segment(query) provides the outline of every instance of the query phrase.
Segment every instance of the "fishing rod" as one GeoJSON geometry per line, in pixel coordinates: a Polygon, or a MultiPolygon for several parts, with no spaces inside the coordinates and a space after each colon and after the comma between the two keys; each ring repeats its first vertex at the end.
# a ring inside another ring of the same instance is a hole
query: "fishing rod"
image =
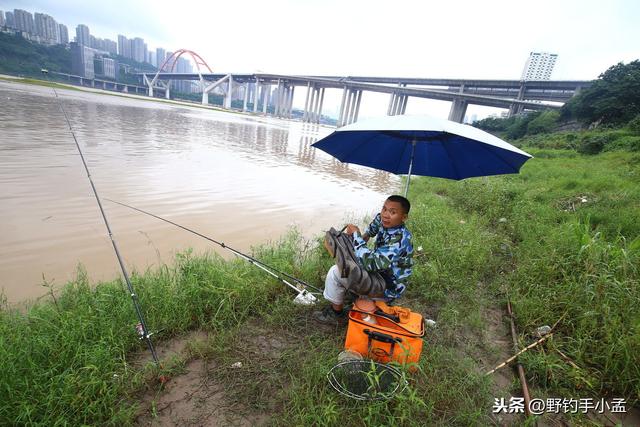
{"type": "MultiPolygon", "coordinates": [[[[138,297],[134,290],[133,286],[131,282],[109,224],[96,188],[92,179],[91,174],[82,151],[62,102],[53,86],[52,87],[55,97],[64,116],[79,153],[93,191],[96,200],[107,230],[119,264],[133,302],[134,306],[139,322],[136,328],[141,339],[145,339],[154,361],[156,365],[160,364],[154,347],[151,338],[152,333],[149,332],[141,309],[138,297]]],[[[49,83],[48,70],[42,68],[42,72],[46,77],[49,83]]]]}
{"type": "Polygon", "coordinates": [[[279,270],[237,250],[225,244],[191,229],[154,214],[127,204],[106,198],[106,200],[150,216],[178,227],[205,239],[218,245],[225,249],[229,250],[237,256],[260,268],[267,273],[281,281],[286,285],[295,290],[298,294],[295,301],[302,304],[314,304],[318,299],[306,289],[308,287],[322,294],[322,290],[304,281],[279,270]],[[284,276],[293,281],[297,282],[300,286],[295,286],[280,276],[284,276]]]}

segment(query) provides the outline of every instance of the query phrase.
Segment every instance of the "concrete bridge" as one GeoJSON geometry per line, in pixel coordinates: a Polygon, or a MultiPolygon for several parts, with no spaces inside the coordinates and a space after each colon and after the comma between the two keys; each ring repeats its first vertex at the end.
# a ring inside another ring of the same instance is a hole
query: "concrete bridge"
{"type": "Polygon", "coordinates": [[[262,100],[262,112],[266,114],[272,86],[277,87],[273,103],[275,116],[290,118],[295,88],[301,86],[307,88],[303,121],[319,123],[326,88],[343,90],[338,127],[357,121],[363,91],[390,94],[387,115],[397,115],[405,112],[409,97],[427,98],[452,102],[448,119],[459,122],[463,121],[468,105],[473,104],[509,109],[510,116],[526,110],[537,110],[549,108],[558,108],[582,89],[590,86],[592,81],[537,81],[403,78],[399,77],[333,76],[302,76],[271,74],[254,74],[186,73],[158,72],[151,79],[148,73],[139,73],[151,97],[157,89],[164,91],[166,98],[170,97],[170,80],[199,80],[202,90],[202,104],[208,104],[208,94],[217,89],[224,94],[224,108],[230,108],[234,90],[241,90],[243,97],[243,111],[247,111],[248,102],[253,104],[253,111],[257,112],[262,100]]]}
{"type": "Polygon", "coordinates": [[[50,74],[59,76],[62,78],[66,78],[66,80],[73,84],[79,84],[80,86],[84,86],[106,90],[119,91],[117,92],[130,93],[143,94],[147,93],[147,88],[144,86],[135,85],[131,84],[118,82],[111,80],[107,80],[95,78],[90,78],[71,74],[52,71],[49,71],[50,74]]]}

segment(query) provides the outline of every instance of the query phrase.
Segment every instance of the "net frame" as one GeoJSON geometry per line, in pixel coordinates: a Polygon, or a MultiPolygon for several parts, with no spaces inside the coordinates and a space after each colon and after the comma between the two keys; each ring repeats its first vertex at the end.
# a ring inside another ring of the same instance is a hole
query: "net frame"
{"type": "Polygon", "coordinates": [[[383,364],[372,360],[364,359],[354,359],[341,362],[332,367],[327,374],[327,378],[331,386],[339,393],[345,396],[353,399],[362,401],[387,400],[402,392],[408,384],[404,374],[400,369],[388,364],[383,364]],[[368,384],[365,392],[355,389],[368,384]],[[374,388],[382,386],[390,389],[386,390],[377,390],[374,388]],[[391,381],[382,381],[385,375],[390,377],[391,381]],[[348,381],[340,381],[340,377],[346,377],[348,381]],[[373,387],[373,393],[369,392],[373,387]]]}

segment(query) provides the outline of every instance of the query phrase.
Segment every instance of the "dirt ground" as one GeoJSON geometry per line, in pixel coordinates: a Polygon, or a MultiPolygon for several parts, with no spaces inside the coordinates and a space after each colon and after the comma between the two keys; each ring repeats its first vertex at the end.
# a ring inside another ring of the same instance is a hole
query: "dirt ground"
{"type": "MultiPolygon", "coordinates": [[[[235,400],[228,397],[225,383],[217,379],[217,375],[221,369],[243,369],[239,367],[230,366],[222,367],[205,358],[194,357],[190,348],[200,345],[206,345],[209,338],[206,332],[196,331],[187,335],[162,343],[158,350],[158,357],[162,362],[171,358],[184,359],[186,363],[179,373],[170,376],[169,381],[153,390],[149,390],[142,398],[141,408],[135,424],[143,426],[259,426],[267,424],[270,418],[269,414],[258,412],[253,408],[249,408],[235,400]]],[[[265,337],[257,337],[256,341],[269,340],[265,337]]],[[[249,345],[259,345],[255,341],[249,345]]]]}
{"type": "MultiPolygon", "coordinates": [[[[280,412],[274,397],[286,385],[286,381],[275,374],[286,360],[287,351],[295,352],[300,343],[299,338],[282,331],[273,331],[254,320],[245,325],[234,339],[237,340],[233,350],[222,359],[201,353],[198,349],[206,348],[210,344],[207,332],[197,331],[163,342],[157,349],[160,360],[179,367],[165,384],[157,384],[142,396],[136,426],[258,426],[267,425],[276,420],[273,415],[280,412]],[[245,385],[253,380],[257,383],[254,389],[245,385]],[[236,389],[242,389],[243,396],[234,395],[236,389]]],[[[484,374],[514,354],[506,313],[498,307],[491,307],[484,310],[484,327],[482,336],[471,334],[463,339],[465,343],[460,350],[476,361],[478,369],[484,374]]],[[[521,386],[512,364],[498,370],[491,375],[493,381],[492,394],[495,398],[508,398],[521,396],[521,386]]],[[[631,409],[624,417],[611,413],[590,415],[591,420],[598,425],[640,425],[639,411],[631,409]]],[[[497,414],[492,417],[497,426],[518,426],[524,424],[524,416],[515,414],[497,414]]],[[[550,414],[543,417],[538,422],[537,426],[567,426],[572,424],[562,415],[550,414]]],[[[437,318],[437,306],[424,311],[427,317],[437,318]]],[[[142,356],[138,362],[148,362],[148,356],[142,356]]],[[[306,327],[314,327],[312,322],[306,327]]]]}

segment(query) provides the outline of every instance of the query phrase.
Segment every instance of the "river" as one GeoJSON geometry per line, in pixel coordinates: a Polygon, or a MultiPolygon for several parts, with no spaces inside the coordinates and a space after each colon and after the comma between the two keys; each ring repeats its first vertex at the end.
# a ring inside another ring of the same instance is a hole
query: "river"
{"type": "MultiPolygon", "coordinates": [[[[309,239],[332,226],[339,226],[350,220],[357,221],[378,211],[386,195],[399,187],[398,177],[368,168],[344,164],[309,145],[332,131],[332,128],[255,115],[232,113],[133,98],[62,89],[57,90],[84,155],[127,268],[141,272],[173,261],[176,253],[192,247],[195,252],[216,251],[228,258],[229,252],[174,226],[104,200],[111,199],[141,208],[224,242],[241,251],[250,251],[251,247],[279,239],[293,226],[309,239]]],[[[0,81],[0,288],[10,303],[36,299],[47,293],[44,280],[57,288],[74,278],[79,265],[84,266],[92,282],[118,277],[118,264],[78,151],[51,88],[0,81]]]]}

